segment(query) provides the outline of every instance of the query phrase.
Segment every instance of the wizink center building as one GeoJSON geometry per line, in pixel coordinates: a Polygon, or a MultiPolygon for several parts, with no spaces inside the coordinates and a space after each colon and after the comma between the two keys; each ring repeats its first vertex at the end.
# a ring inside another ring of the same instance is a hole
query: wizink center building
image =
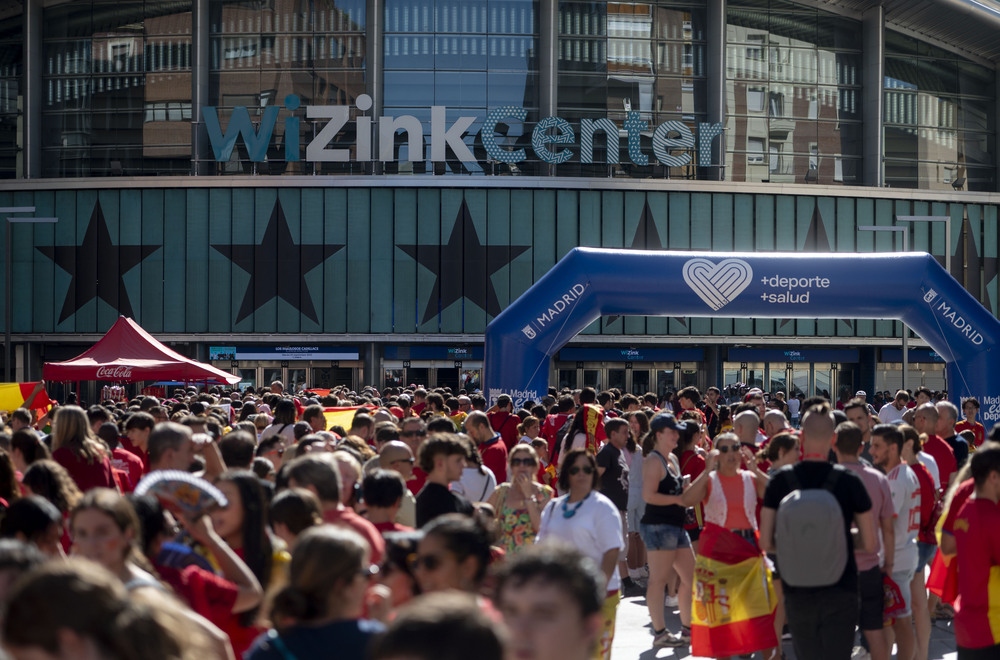
{"type": "MultiPolygon", "coordinates": [[[[1000,5],[990,0],[651,0],[636,2],[529,0],[27,0],[0,3],[0,206],[35,208],[9,216],[56,221],[8,223],[11,276],[3,278],[17,380],[40,378],[41,363],[76,356],[124,314],[186,354],[234,371],[256,386],[275,379],[312,386],[421,384],[480,387],[485,325],[576,245],[663,250],[863,252],[919,249],[934,254],[994,315],[998,308],[997,67],[1000,50],[1000,5]]],[[[550,367],[552,384],[661,392],[684,385],[755,383],[773,391],[889,390],[901,385],[903,326],[896,321],[856,320],[847,309],[843,319],[603,317],[557,354],[550,367]]],[[[942,361],[915,337],[910,340],[908,386],[946,387],[942,361]]]]}

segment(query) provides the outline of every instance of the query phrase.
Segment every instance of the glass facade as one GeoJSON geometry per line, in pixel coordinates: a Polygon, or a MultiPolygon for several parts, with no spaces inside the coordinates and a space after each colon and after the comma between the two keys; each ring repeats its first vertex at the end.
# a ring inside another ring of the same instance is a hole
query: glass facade
{"type": "Polygon", "coordinates": [[[0,20],[0,178],[14,178],[21,175],[22,165],[21,157],[23,141],[21,123],[23,103],[22,93],[23,53],[23,24],[21,14],[0,20]]]}
{"type": "Polygon", "coordinates": [[[885,182],[894,187],[936,189],[996,190],[996,86],[994,70],[971,62],[949,52],[895,32],[887,32],[886,38],[884,110],[885,182]]]}
{"type": "MultiPolygon", "coordinates": [[[[314,162],[305,160],[307,145],[324,124],[306,121],[301,108],[308,105],[351,105],[352,119],[356,116],[355,102],[365,91],[365,0],[289,0],[253,1],[211,0],[210,8],[209,98],[216,108],[220,125],[226,127],[236,107],[245,107],[256,130],[269,119],[268,109],[284,108],[274,124],[265,162],[251,162],[244,141],[238,141],[227,162],[219,164],[218,173],[297,174],[365,173],[364,165],[356,162],[314,162]],[[286,118],[293,109],[301,124],[298,145],[299,161],[289,160],[286,155],[286,142],[294,138],[286,134],[286,118]]],[[[354,147],[356,139],[353,120],[329,144],[330,149],[354,147]]]]}
{"type": "Polygon", "coordinates": [[[42,64],[42,175],[46,177],[181,174],[190,173],[191,135],[191,2],[140,2],[93,0],[52,5],[43,9],[42,64]]]}
{"type": "MultiPolygon", "coordinates": [[[[706,101],[706,77],[705,12],[704,3],[650,2],[633,3],[581,2],[559,2],[558,27],[558,115],[576,125],[581,119],[599,120],[606,117],[622,127],[628,111],[638,112],[649,128],[642,132],[641,145],[643,153],[650,154],[652,133],[658,125],[671,120],[682,121],[693,130],[696,124],[707,120],[706,101]]],[[[582,164],[578,158],[558,166],[558,174],[568,176],[598,176],[621,175],[641,177],[658,176],[695,178],[695,165],[666,169],[650,156],[651,165],[642,167],[632,164],[625,140],[618,138],[618,150],[610,146],[612,163],[608,164],[609,136],[598,133],[594,141],[593,164],[582,164]]],[[[687,150],[694,161],[693,150],[687,150]]]]}
{"type": "MultiPolygon", "coordinates": [[[[384,117],[407,115],[417,119],[424,128],[424,136],[430,136],[431,106],[447,106],[446,122],[449,126],[461,116],[477,116],[462,139],[476,158],[476,163],[461,163],[449,149],[445,162],[436,163],[437,173],[534,173],[539,162],[532,159],[511,165],[490,162],[477,136],[489,109],[507,106],[525,109],[527,116],[524,122],[509,118],[497,126],[497,143],[504,148],[516,149],[531,146],[531,125],[538,120],[538,0],[385,0],[384,75],[384,117]]],[[[392,154],[398,161],[385,163],[385,172],[430,172],[430,141],[424,140],[424,155],[414,158],[410,152],[410,135],[396,131],[392,154]]]]}
{"type": "MultiPolygon", "coordinates": [[[[653,154],[654,131],[666,122],[682,122],[697,136],[698,125],[708,121],[708,90],[716,88],[707,66],[711,47],[705,0],[649,0],[637,2],[559,1],[550,34],[541,34],[540,0],[381,0],[379,23],[366,20],[366,0],[207,0],[208,67],[195,72],[192,0],[57,0],[41,3],[40,61],[30,66],[40,76],[40,145],[24,143],[25,35],[23,9],[0,10],[0,178],[24,177],[25,155],[39,156],[42,177],[219,174],[394,174],[413,173],[706,179],[717,172],[696,167],[697,146],[671,147],[670,154],[691,156],[686,165],[665,167],[653,154]],[[573,141],[552,151],[566,150],[571,158],[555,166],[540,162],[531,137],[544,100],[575,130],[573,141]],[[431,163],[431,106],[446,106],[445,127],[474,116],[461,138],[473,156],[465,162],[448,146],[443,161],[431,163]],[[347,148],[348,158],[311,157],[308,145],[328,126],[328,118],[306,117],[306,106],[349,105],[349,118],[322,147],[327,151],[347,148]],[[192,152],[193,88],[203,83],[214,125],[194,126],[212,147],[212,167],[201,167],[192,152]],[[491,109],[524,108],[524,121],[507,115],[492,133],[501,149],[525,151],[525,161],[500,163],[486,151],[480,131],[491,109]],[[358,138],[359,96],[378,91],[380,121],[371,122],[370,151],[358,138]],[[651,164],[638,166],[628,148],[628,113],[646,126],[638,131],[639,149],[651,164]],[[557,73],[551,81],[543,75],[541,44],[551,43],[557,73]],[[367,63],[369,39],[377,41],[378,62],[367,63]],[[246,144],[261,139],[262,154],[246,144]]],[[[728,0],[724,44],[717,45],[723,64],[725,169],[724,181],[861,185],[879,177],[888,187],[997,191],[995,110],[997,89],[995,68],[885,27],[884,88],[863,90],[861,21],[788,0],[728,0]],[[864,98],[883,93],[884,166],[881,173],[863,171],[864,98]]],[[[673,128],[660,137],[678,138],[673,128]]]]}
{"type": "Polygon", "coordinates": [[[858,185],[861,181],[862,134],[861,23],[781,0],[731,0],[727,10],[726,82],[727,180],[740,181],[858,185]]]}

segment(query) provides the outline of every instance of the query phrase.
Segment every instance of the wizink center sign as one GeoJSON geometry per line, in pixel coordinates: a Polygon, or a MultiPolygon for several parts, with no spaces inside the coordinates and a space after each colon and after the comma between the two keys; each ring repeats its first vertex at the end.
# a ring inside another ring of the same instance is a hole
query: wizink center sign
{"type": "MultiPolygon", "coordinates": [[[[593,164],[594,135],[602,134],[607,143],[606,163],[617,163],[622,137],[626,139],[629,158],[637,167],[651,164],[651,157],[640,148],[640,136],[651,128],[638,112],[629,111],[621,127],[608,118],[580,120],[578,134],[566,119],[550,116],[538,121],[531,135],[531,149],[538,160],[550,164],[565,163],[574,156],[569,144],[578,146],[580,163],[593,164]]],[[[264,162],[281,107],[295,113],[301,106],[297,95],[287,95],[282,106],[265,107],[256,130],[246,107],[235,107],[225,131],[221,128],[216,107],[203,106],[203,115],[216,162],[228,161],[238,138],[242,138],[251,161],[264,162]]],[[[348,162],[352,160],[350,148],[329,146],[350,121],[351,105],[311,105],[304,108],[306,118],[322,123],[322,127],[306,147],[306,160],[316,162],[348,162]]],[[[447,147],[462,162],[474,164],[477,160],[463,139],[479,116],[461,116],[448,125],[446,106],[431,106],[430,162],[445,162],[447,147]]],[[[680,167],[690,164],[696,144],[696,133],[682,121],[666,121],[652,131],[652,157],[665,167],[680,167]]],[[[394,137],[399,130],[406,134],[409,160],[425,161],[425,137],[422,123],[414,115],[378,116],[378,161],[395,162],[394,137]]],[[[479,133],[479,141],[490,160],[513,165],[529,158],[525,148],[508,149],[497,143],[496,124],[508,120],[526,121],[527,110],[514,106],[503,106],[489,111],[479,133]]],[[[357,139],[354,160],[360,162],[372,161],[375,117],[359,116],[355,118],[357,139]]],[[[711,140],[722,133],[722,123],[699,123],[697,127],[697,166],[711,166],[711,140]]],[[[284,119],[285,161],[300,161],[301,124],[299,116],[289,116],[284,119]]],[[[356,108],[363,112],[372,108],[372,99],[366,94],[357,98],[356,108]]]]}

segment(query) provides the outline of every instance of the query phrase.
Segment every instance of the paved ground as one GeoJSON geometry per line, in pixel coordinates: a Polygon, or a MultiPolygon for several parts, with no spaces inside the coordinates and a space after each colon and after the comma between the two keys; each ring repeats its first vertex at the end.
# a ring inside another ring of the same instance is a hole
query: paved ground
{"type": "MultiPolygon", "coordinates": [[[[690,654],[690,648],[668,649],[653,649],[651,631],[645,597],[633,597],[622,600],[618,610],[616,631],[612,654],[612,660],[640,660],[697,658],[690,654]]],[[[954,636],[951,629],[951,621],[939,621],[933,623],[929,660],[956,660],[954,636]]],[[[667,615],[667,628],[676,632],[680,630],[680,621],[676,611],[667,615]]],[[[787,660],[810,660],[796,658],[790,641],[784,641],[783,646],[787,660]]],[[[762,654],[756,653],[754,659],[760,658],[762,654]]]]}

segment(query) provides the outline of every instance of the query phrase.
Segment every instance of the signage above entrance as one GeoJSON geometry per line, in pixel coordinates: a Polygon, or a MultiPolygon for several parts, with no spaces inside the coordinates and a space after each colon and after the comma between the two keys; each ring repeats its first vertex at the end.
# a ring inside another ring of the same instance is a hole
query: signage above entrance
{"type": "Polygon", "coordinates": [[[351,347],[321,346],[251,346],[231,347],[209,346],[209,360],[276,360],[280,361],[299,360],[359,360],[359,352],[357,348],[351,347]]]}
{"type": "MultiPolygon", "coordinates": [[[[721,123],[698,123],[695,128],[682,121],[670,120],[652,128],[639,112],[629,111],[621,127],[609,118],[580,119],[579,136],[567,120],[553,116],[545,117],[536,123],[531,134],[531,147],[537,160],[550,164],[561,164],[574,158],[570,145],[578,146],[580,163],[593,164],[594,139],[598,135],[607,142],[606,164],[617,164],[621,140],[625,138],[630,161],[639,167],[652,164],[651,156],[641,148],[641,136],[651,136],[652,157],[664,167],[682,167],[693,163],[692,152],[697,154],[697,167],[711,166],[711,142],[724,131],[721,123]]],[[[449,126],[447,106],[431,106],[429,160],[426,156],[424,126],[415,115],[373,117],[360,115],[355,118],[354,132],[357,137],[353,158],[356,162],[393,162],[398,160],[395,145],[396,132],[405,132],[407,142],[407,162],[442,162],[451,158],[467,163],[479,162],[463,139],[480,116],[458,116],[449,126]],[[378,155],[373,152],[373,135],[377,123],[378,155]]],[[[242,137],[250,161],[265,162],[280,110],[290,113],[284,119],[284,160],[291,162],[300,161],[301,119],[294,114],[301,106],[300,97],[289,93],[282,106],[264,107],[258,122],[252,120],[246,107],[234,107],[225,131],[221,127],[217,106],[203,106],[204,122],[216,162],[229,162],[238,138],[242,137]]],[[[314,162],[348,162],[352,160],[351,148],[330,146],[350,122],[351,105],[308,105],[303,108],[306,119],[316,120],[318,130],[306,147],[306,160],[314,162]]],[[[525,148],[505,148],[496,131],[498,124],[511,120],[525,122],[528,110],[514,106],[502,106],[489,112],[479,132],[479,140],[489,160],[513,165],[528,158],[525,148]]],[[[356,110],[366,113],[373,105],[370,95],[362,94],[356,99],[356,110]]]]}

